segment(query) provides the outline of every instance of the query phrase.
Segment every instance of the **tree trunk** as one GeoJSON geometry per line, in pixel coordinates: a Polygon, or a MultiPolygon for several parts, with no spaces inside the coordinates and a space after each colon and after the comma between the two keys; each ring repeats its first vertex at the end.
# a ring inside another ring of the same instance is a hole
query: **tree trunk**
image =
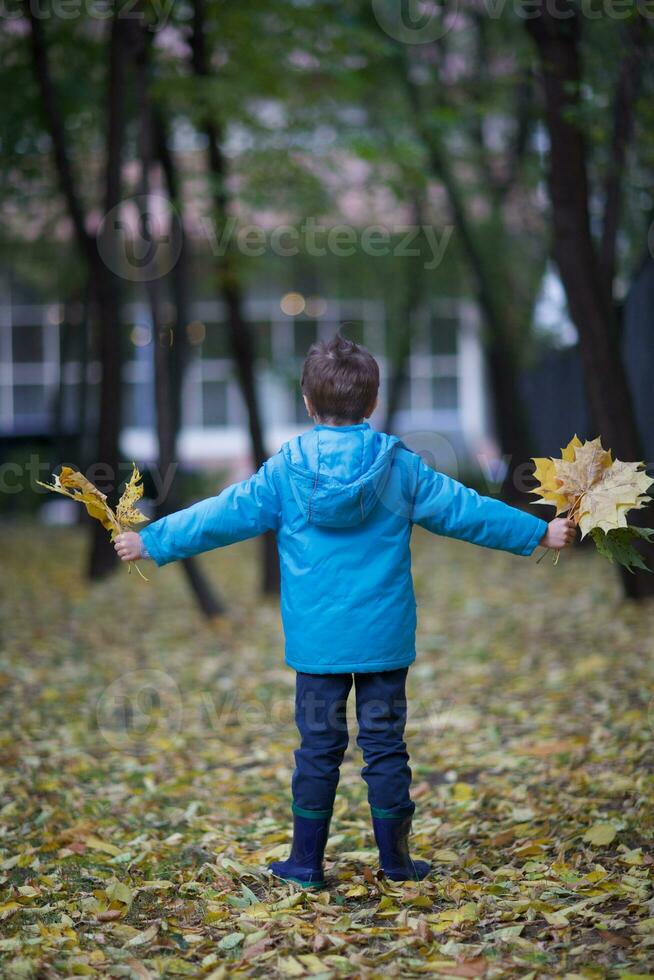
{"type": "MultiPolygon", "coordinates": [[[[25,15],[29,25],[33,69],[43,106],[45,121],[53,144],[53,155],[61,190],[64,197],[79,249],[87,264],[89,275],[89,288],[97,315],[100,342],[99,348],[102,371],[100,398],[100,418],[96,449],[96,461],[103,467],[94,474],[96,484],[103,490],[114,490],[117,482],[121,405],[121,347],[120,306],[116,276],[100,258],[95,241],[88,233],[84,211],[70,157],[64,120],[50,69],[47,43],[40,14],[33,5],[25,0],[25,15]]],[[[124,130],[125,82],[128,57],[129,33],[132,22],[119,17],[115,10],[110,39],[110,65],[108,95],[108,110],[106,186],[104,208],[106,213],[119,203],[122,150],[124,130]]],[[[102,577],[115,565],[116,555],[105,531],[97,521],[91,525],[92,542],[88,573],[92,579],[102,577]]]]}
{"type": "MultiPolygon", "coordinates": [[[[389,375],[387,386],[388,393],[383,430],[391,433],[404,387],[409,375],[409,366],[415,330],[415,322],[424,299],[425,289],[425,277],[422,253],[405,266],[405,278],[406,290],[400,313],[401,322],[393,334],[395,341],[392,349],[388,351],[389,375]]],[[[413,219],[416,227],[422,228],[427,223],[421,196],[416,194],[413,204],[413,219]]]]}
{"type": "Polygon", "coordinates": [[[88,374],[90,339],[90,293],[89,276],[87,275],[81,302],[81,318],[79,324],[79,361],[80,365],[79,396],[77,405],[78,421],[78,440],[77,459],[82,470],[86,471],[90,461],[92,453],[89,436],[89,393],[88,374]]]}
{"type": "MultiPolygon", "coordinates": [[[[162,321],[159,278],[148,279],[146,285],[152,321],[158,463],[161,487],[171,485],[167,495],[156,504],[156,518],[163,517],[179,508],[174,486],[173,472],[177,465],[177,446],[181,417],[181,388],[183,377],[183,354],[175,349],[185,345],[186,307],[186,280],[173,287],[177,302],[175,328],[165,327],[162,321]]],[[[179,247],[180,255],[171,275],[177,279],[185,277],[187,271],[182,220],[181,205],[173,160],[169,153],[163,120],[155,117],[148,90],[151,34],[143,30],[137,68],[140,127],[140,153],[141,169],[140,192],[145,205],[150,193],[150,177],[156,151],[162,166],[174,212],[171,221],[171,237],[181,234],[181,240],[171,242],[171,248],[179,247]]],[[[202,613],[209,619],[224,614],[224,608],[195,558],[188,558],[180,562],[188,583],[202,613]]],[[[144,234],[152,234],[152,223],[145,222],[144,234]]],[[[153,242],[149,252],[156,257],[157,242],[153,242]]]]}
{"type": "Polygon", "coordinates": [[[153,106],[153,135],[157,158],[161,166],[173,214],[170,227],[171,248],[178,258],[170,274],[172,292],[175,309],[175,317],[173,327],[173,342],[169,350],[169,368],[171,395],[170,407],[175,445],[182,422],[182,388],[184,375],[188,360],[189,348],[187,329],[190,319],[189,309],[190,281],[189,255],[184,222],[184,209],[181,187],[176,166],[168,144],[167,124],[153,106]]]}
{"type": "MultiPolygon", "coordinates": [[[[216,257],[219,290],[226,308],[229,339],[241,392],[246,406],[253,461],[257,470],[267,458],[254,368],[256,352],[252,332],[243,315],[243,295],[232,251],[228,242],[223,255],[216,257]]],[[[226,184],[227,169],[222,147],[222,134],[219,124],[211,117],[205,116],[202,127],[208,142],[208,156],[209,170],[213,183],[213,197],[216,232],[219,240],[228,219],[229,202],[226,184]]],[[[209,53],[206,44],[207,33],[205,0],[193,0],[193,27],[191,41],[191,67],[197,78],[206,79],[211,73],[209,53]]],[[[267,532],[262,538],[262,588],[265,593],[272,594],[279,592],[280,573],[276,539],[273,532],[267,532]]]]}
{"type": "Polygon", "coordinates": [[[425,124],[426,113],[417,87],[411,77],[411,68],[404,51],[401,56],[400,69],[411,105],[419,136],[427,153],[430,173],[441,182],[446,193],[449,209],[470,270],[485,329],[483,338],[491,384],[491,394],[496,432],[501,451],[507,462],[507,470],[502,490],[503,497],[512,500],[524,500],[524,479],[519,473],[531,456],[528,417],[523,405],[519,382],[516,343],[511,324],[515,316],[515,312],[497,297],[510,295],[509,282],[497,283],[495,273],[486,263],[482,248],[474,232],[460,185],[450,165],[448,155],[440,140],[425,124]]]}
{"type": "MultiPolygon", "coordinates": [[[[119,463],[119,439],[121,428],[122,389],[121,308],[112,274],[108,272],[99,275],[95,283],[96,308],[99,330],[99,349],[102,374],[100,386],[99,421],[97,440],[97,456],[94,462],[93,481],[99,489],[106,493],[115,495],[120,484],[119,463]]],[[[92,523],[92,542],[89,563],[89,577],[93,580],[98,580],[106,576],[114,567],[116,558],[113,545],[106,531],[98,521],[92,523]]]]}
{"type": "MultiPolygon", "coordinates": [[[[226,266],[221,277],[223,282],[222,294],[227,310],[231,348],[243,397],[246,405],[254,466],[257,470],[265,461],[268,455],[265,448],[254,368],[256,352],[251,330],[242,315],[242,296],[239,284],[226,266]]],[[[280,582],[279,559],[275,532],[269,531],[262,536],[262,588],[265,594],[274,594],[279,592],[280,582]]]]}
{"type": "Polygon", "coordinates": [[[631,19],[625,27],[626,51],[620,68],[613,111],[613,129],[611,143],[611,155],[603,189],[604,197],[604,213],[599,255],[600,272],[607,291],[607,302],[613,306],[612,288],[615,276],[616,246],[622,210],[622,182],[628,149],[634,130],[634,110],[641,86],[643,67],[648,50],[647,45],[649,25],[646,18],[638,16],[631,19]]]}
{"type": "MultiPolygon", "coordinates": [[[[120,282],[118,272],[120,257],[117,251],[117,240],[114,227],[106,227],[105,252],[95,260],[94,284],[98,315],[101,371],[98,441],[98,461],[104,469],[97,474],[96,485],[105,492],[116,492],[119,484],[119,443],[122,424],[122,390],[123,332],[121,320],[120,282]]],[[[122,162],[126,115],[127,91],[127,75],[132,51],[134,23],[120,16],[120,11],[116,7],[111,27],[107,103],[107,127],[104,214],[109,215],[121,203],[122,183],[122,162]]],[[[91,579],[101,579],[114,567],[116,556],[107,532],[98,522],[94,522],[89,571],[91,579]]]]}
{"type": "MultiPolygon", "coordinates": [[[[596,249],[590,230],[587,148],[583,134],[573,120],[578,107],[581,72],[579,51],[580,19],[573,5],[567,5],[568,19],[552,16],[545,0],[540,0],[538,16],[525,22],[536,45],[541,67],[545,104],[545,115],[550,139],[549,188],[551,200],[555,256],[565,290],[571,315],[578,331],[591,417],[607,448],[626,462],[642,459],[642,447],[625,370],[620,351],[609,290],[603,281],[596,249]]],[[[654,595],[654,575],[637,572],[622,575],[627,595],[634,598],[654,595]]],[[[654,547],[642,547],[652,565],[654,547]]]]}
{"type": "Polygon", "coordinates": [[[401,313],[402,321],[393,350],[389,352],[389,375],[387,385],[388,392],[383,430],[387,432],[392,432],[396,415],[398,411],[401,397],[409,376],[409,364],[411,356],[415,319],[418,314],[418,298],[410,285],[412,295],[408,296],[401,313]]]}
{"type": "Polygon", "coordinates": [[[474,235],[461,192],[444,153],[431,139],[429,148],[432,173],[443,183],[456,229],[471,271],[485,328],[483,339],[491,384],[491,393],[495,427],[500,449],[507,462],[507,470],[502,490],[503,496],[510,500],[524,500],[524,478],[520,473],[531,456],[529,428],[519,384],[515,337],[511,325],[514,312],[498,300],[498,295],[509,292],[508,283],[499,284],[494,281],[494,275],[486,266],[481,248],[474,235]]]}
{"type": "Polygon", "coordinates": [[[53,454],[55,459],[62,460],[65,456],[67,449],[67,434],[65,430],[64,417],[65,412],[64,405],[64,365],[70,361],[73,350],[72,335],[72,328],[69,315],[71,301],[70,299],[63,305],[64,313],[63,317],[58,327],[58,345],[59,375],[56,389],[53,393],[51,405],[53,454]]]}

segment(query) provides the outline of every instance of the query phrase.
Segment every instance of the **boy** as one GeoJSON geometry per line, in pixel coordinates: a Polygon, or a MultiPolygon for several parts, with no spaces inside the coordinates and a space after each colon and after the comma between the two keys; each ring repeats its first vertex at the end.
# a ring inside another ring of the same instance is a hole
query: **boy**
{"type": "Polygon", "coordinates": [[[397,438],[372,430],[366,421],[377,406],[379,367],[369,351],[339,335],[311,347],[302,370],[301,388],[314,428],[288,443],[250,479],[226,488],[221,494],[148,525],[141,533],[127,532],[116,537],[115,548],[124,561],[150,556],[159,565],[273,530],[277,534],[281,571],[281,610],[286,642],[286,663],[296,670],[296,720],[301,740],[292,781],[294,832],[290,858],[270,865],[274,875],[310,888],[324,886],[323,859],[341,763],[348,744],[346,702],[353,683],[356,691],[356,711],[373,827],[383,873],[393,881],[420,880],[430,872],[428,863],[410,859],[408,840],[415,806],[410,797],[411,772],[403,738],[407,711],[405,684],[408,667],[415,658],[416,610],[411,573],[410,538],[414,523],[433,532],[528,556],[538,544],[561,550],[574,539],[574,524],[565,518],[550,523],[477,493],[428,467],[397,438]]]}

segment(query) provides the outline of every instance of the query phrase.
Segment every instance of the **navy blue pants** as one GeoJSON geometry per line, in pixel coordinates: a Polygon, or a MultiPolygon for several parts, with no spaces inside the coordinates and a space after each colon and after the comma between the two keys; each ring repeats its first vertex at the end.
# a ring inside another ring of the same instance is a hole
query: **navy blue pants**
{"type": "Polygon", "coordinates": [[[364,757],[363,777],[368,786],[368,801],[377,816],[398,816],[412,813],[414,809],[409,793],[411,778],[409,758],[404,739],[407,710],[405,687],[407,668],[390,671],[352,674],[312,674],[297,672],[296,687],[295,717],[301,740],[300,748],[295,751],[296,766],[292,782],[294,808],[296,812],[321,810],[330,811],[333,805],[339,778],[339,771],[349,740],[346,716],[347,698],[354,682],[356,696],[356,712],[359,730],[357,740],[364,757]]]}

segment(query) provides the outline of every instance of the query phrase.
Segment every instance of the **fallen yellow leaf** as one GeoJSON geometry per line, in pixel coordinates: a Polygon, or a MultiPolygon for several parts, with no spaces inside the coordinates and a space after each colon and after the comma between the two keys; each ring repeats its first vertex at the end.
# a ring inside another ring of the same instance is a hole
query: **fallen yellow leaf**
{"type": "Polygon", "coordinates": [[[598,822],[591,827],[583,836],[584,842],[597,846],[605,846],[611,843],[614,839],[616,835],[616,829],[611,823],[598,822]]]}

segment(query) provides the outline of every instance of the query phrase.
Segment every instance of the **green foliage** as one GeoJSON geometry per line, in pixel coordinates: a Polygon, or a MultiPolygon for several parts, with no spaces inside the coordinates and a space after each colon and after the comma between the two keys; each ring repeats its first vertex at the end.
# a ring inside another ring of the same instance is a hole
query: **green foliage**
{"type": "Polygon", "coordinates": [[[262,139],[262,145],[244,152],[239,160],[239,171],[241,180],[240,199],[251,215],[265,210],[274,202],[276,212],[301,220],[306,213],[318,218],[332,211],[335,203],[325,183],[307,167],[306,162],[285,148],[266,146],[262,139]]]}
{"type": "Polygon", "coordinates": [[[622,528],[612,529],[606,532],[599,528],[595,528],[590,532],[599,552],[611,561],[622,566],[632,573],[637,568],[646,571],[653,571],[647,565],[640,554],[634,546],[634,542],[640,540],[651,541],[654,537],[654,529],[642,528],[632,525],[622,528]]]}
{"type": "MultiPolygon", "coordinates": [[[[541,175],[541,150],[535,136],[540,110],[533,85],[533,53],[520,18],[508,7],[497,8],[491,16],[461,8],[456,26],[437,42],[406,48],[382,29],[368,0],[349,0],[336,6],[317,0],[245,0],[237,4],[208,0],[205,41],[211,53],[212,75],[198,80],[189,69],[190,4],[172,4],[164,31],[153,30],[151,91],[171,131],[186,185],[202,197],[201,210],[209,212],[208,185],[195,179],[204,153],[196,133],[207,117],[223,131],[234,180],[230,192],[243,221],[272,208],[298,222],[305,215],[321,215],[338,223],[339,194],[348,187],[343,158],[359,158],[369,169],[367,187],[376,192],[386,187],[394,208],[412,208],[417,198],[425,199],[424,218],[440,227],[451,218],[446,200],[432,193],[439,181],[430,164],[430,141],[446,156],[472,220],[472,229],[498,299],[508,311],[515,343],[522,350],[528,345],[531,311],[547,255],[546,215],[536,189],[541,175]],[[522,114],[526,136],[511,187],[499,199],[493,185],[509,173],[522,114]],[[419,102],[409,95],[409,81],[419,102]]],[[[64,212],[31,65],[28,32],[22,26],[0,38],[0,83],[4,95],[0,127],[0,204],[11,205],[1,234],[8,243],[59,238],[64,212]]],[[[84,14],[74,17],[45,17],[43,25],[80,194],[88,208],[97,209],[97,191],[102,179],[106,116],[107,62],[109,21],[84,14]]],[[[600,187],[609,166],[613,95],[626,48],[627,21],[617,30],[615,20],[605,13],[584,23],[584,73],[579,120],[593,148],[591,177],[600,187]]],[[[642,247],[644,221],[653,204],[646,177],[653,161],[651,74],[645,73],[637,114],[637,132],[626,178],[622,262],[628,263],[642,247]]],[[[139,151],[135,85],[129,84],[125,165],[133,163],[139,151]]],[[[30,274],[52,291],[52,265],[43,259],[30,274]]],[[[126,166],[125,194],[136,190],[136,169],[126,166]]],[[[157,29],[157,5],[147,4],[146,13],[157,29]]]]}

